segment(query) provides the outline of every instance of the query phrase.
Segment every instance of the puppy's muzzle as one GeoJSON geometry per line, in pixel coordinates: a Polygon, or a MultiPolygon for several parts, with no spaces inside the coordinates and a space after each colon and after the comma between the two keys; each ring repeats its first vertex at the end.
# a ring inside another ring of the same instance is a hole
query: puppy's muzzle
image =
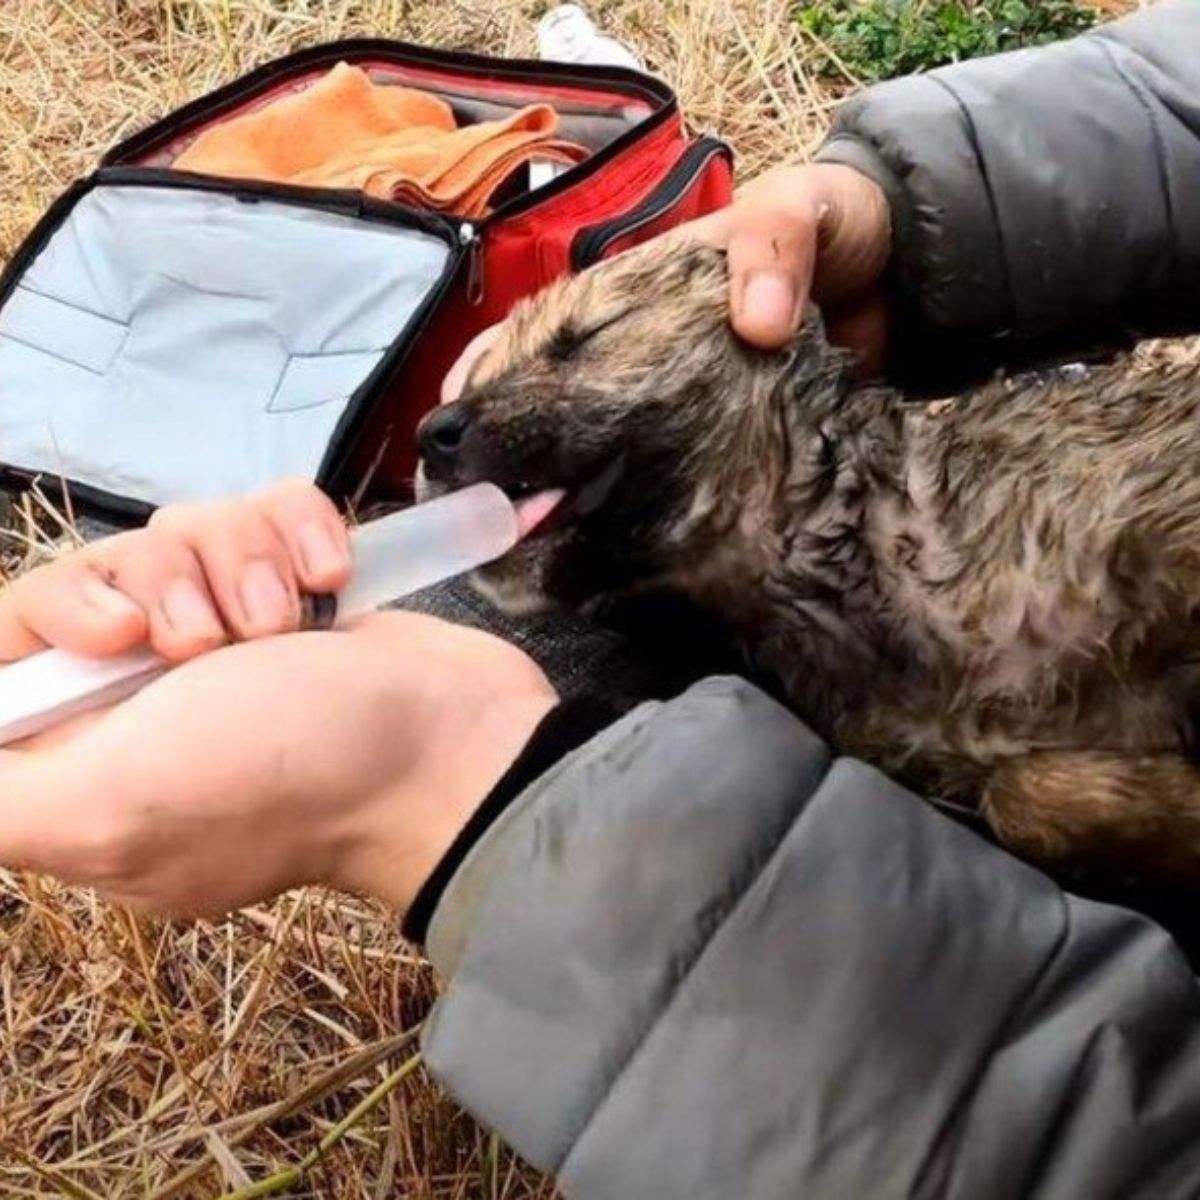
{"type": "Polygon", "coordinates": [[[444,483],[456,483],[460,465],[470,438],[474,422],[472,414],[460,403],[455,402],[436,408],[421,421],[417,431],[418,448],[428,477],[432,480],[444,483]]]}

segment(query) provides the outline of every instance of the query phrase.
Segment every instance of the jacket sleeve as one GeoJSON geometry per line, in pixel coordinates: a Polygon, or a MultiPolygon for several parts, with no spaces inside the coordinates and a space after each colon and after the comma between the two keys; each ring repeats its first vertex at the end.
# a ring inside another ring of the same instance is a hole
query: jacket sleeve
{"type": "Polygon", "coordinates": [[[426,945],[448,984],[425,1029],[427,1063],[458,1100],[580,1200],[775,1200],[931,1196],[981,1200],[1127,1200],[1194,1196],[1200,1185],[1200,1000],[1196,982],[1166,934],[1135,915],[1073,898],[862,764],[836,759],[790,715],[747,684],[716,678],[663,705],[643,706],[561,762],[521,795],[472,851],[441,898],[426,945]]]}
{"type": "Polygon", "coordinates": [[[1061,44],[981,59],[872,87],[842,106],[819,158],[855,166],[875,179],[889,195],[893,213],[894,375],[917,390],[947,391],[975,380],[995,368],[1027,366],[1119,350],[1137,338],[1200,331],[1200,0],[1173,0],[1061,44]]]}

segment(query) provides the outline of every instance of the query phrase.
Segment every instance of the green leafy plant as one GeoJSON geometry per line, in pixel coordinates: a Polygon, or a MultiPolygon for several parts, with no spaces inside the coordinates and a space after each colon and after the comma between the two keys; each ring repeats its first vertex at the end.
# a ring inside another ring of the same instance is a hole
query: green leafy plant
{"type": "Polygon", "coordinates": [[[797,19],[823,53],[822,71],[827,74],[848,74],[870,83],[971,58],[1059,40],[1090,28],[1099,20],[1096,10],[1069,0],[864,0],[805,0],[796,10],[797,19]]]}

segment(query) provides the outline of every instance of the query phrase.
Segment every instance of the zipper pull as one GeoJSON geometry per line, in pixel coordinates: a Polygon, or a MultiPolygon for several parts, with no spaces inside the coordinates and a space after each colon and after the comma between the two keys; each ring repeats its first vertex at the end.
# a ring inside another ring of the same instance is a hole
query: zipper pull
{"type": "Polygon", "coordinates": [[[469,259],[468,265],[467,296],[468,302],[473,308],[482,303],[484,296],[483,250],[482,241],[474,225],[464,222],[459,229],[460,244],[467,248],[469,259]]]}

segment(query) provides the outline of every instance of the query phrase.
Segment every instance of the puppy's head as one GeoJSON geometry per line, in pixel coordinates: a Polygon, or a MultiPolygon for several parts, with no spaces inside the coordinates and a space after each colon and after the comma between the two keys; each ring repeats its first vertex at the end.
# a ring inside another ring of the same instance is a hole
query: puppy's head
{"type": "Polygon", "coordinates": [[[494,481],[516,500],[559,489],[565,495],[546,521],[511,554],[481,573],[480,582],[503,607],[526,612],[558,603],[576,607],[644,588],[680,587],[707,571],[736,569],[737,554],[752,544],[796,452],[792,433],[798,413],[815,438],[817,421],[845,389],[846,359],[828,347],[815,317],[784,352],[762,352],[743,344],[730,329],[727,267],[723,253],[693,244],[659,242],[628,253],[552,287],[516,309],[489,350],[475,364],[460,399],[431,413],[420,430],[422,465],[419,488],[424,498],[480,481],[494,481]]]}

